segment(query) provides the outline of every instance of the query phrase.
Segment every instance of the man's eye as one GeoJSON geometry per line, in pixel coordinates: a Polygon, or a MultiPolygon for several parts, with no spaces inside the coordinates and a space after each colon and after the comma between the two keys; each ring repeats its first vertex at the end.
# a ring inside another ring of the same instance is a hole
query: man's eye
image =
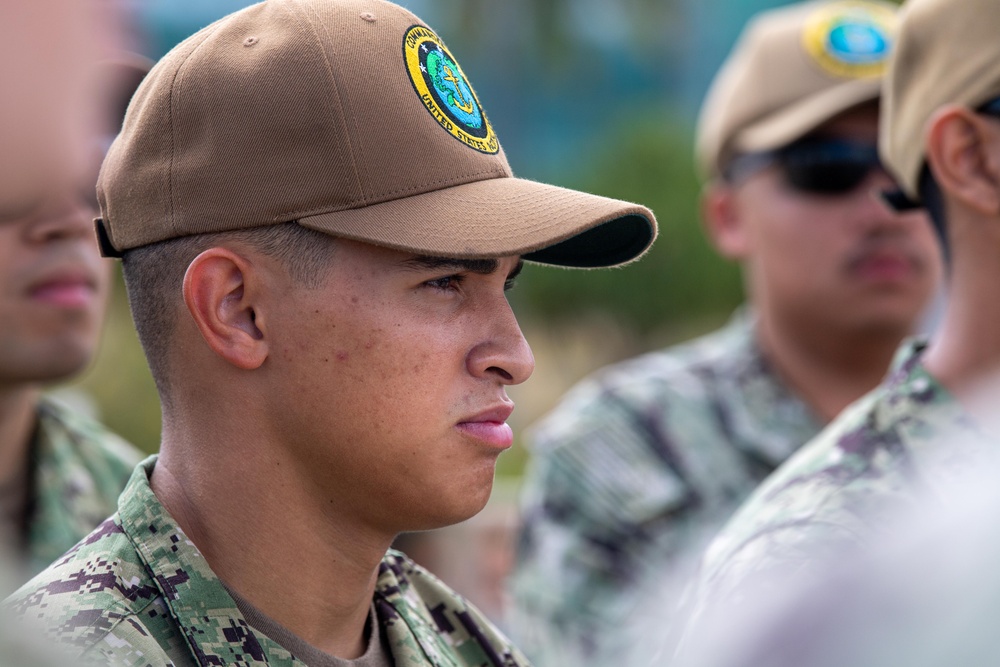
{"type": "Polygon", "coordinates": [[[513,289],[516,285],[516,279],[512,277],[507,279],[504,284],[504,291],[509,291],[513,289]]]}
{"type": "Polygon", "coordinates": [[[446,291],[456,290],[460,285],[462,281],[462,277],[459,275],[450,275],[428,281],[424,284],[432,288],[446,291]]]}

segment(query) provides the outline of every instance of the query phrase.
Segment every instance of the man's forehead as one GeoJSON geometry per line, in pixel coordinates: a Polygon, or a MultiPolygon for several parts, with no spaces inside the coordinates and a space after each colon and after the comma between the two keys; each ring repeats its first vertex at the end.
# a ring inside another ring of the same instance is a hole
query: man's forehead
{"type": "Polygon", "coordinates": [[[879,107],[878,102],[871,102],[845,111],[840,113],[818,126],[808,134],[819,135],[852,136],[869,140],[876,139],[878,135],[879,107]]]}

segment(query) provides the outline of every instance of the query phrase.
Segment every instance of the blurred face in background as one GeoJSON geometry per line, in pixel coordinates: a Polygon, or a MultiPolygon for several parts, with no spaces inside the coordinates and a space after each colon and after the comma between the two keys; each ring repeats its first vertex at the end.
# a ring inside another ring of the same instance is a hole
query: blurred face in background
{"type": "Polygon", "coordinates": [[[899,214],[890,211],[878,198],[879,191],[892,187],[892,180],[877,163],[878,110],[874,104],[841,113],[792,146],[773,153],[735,157],[728,181],[711,187],[706,197],[706,219],[713,241],[724,256],[742,262],[751,303],[762,317],[778,317],[846,333],[909,333],[934,293],[941,274],[940,251],[931,226],[922,212],[899,214]]]}
{"type": "Polygon", "coordinates": [[[61,188],[26,206],[0,208],[0,388],[58,380],[80,371],[92,358],[96,350],[110,283],[110,263],[100,257],[94,234],[93,219],[97,213],[92,174],[73,190],[61,188]]]}

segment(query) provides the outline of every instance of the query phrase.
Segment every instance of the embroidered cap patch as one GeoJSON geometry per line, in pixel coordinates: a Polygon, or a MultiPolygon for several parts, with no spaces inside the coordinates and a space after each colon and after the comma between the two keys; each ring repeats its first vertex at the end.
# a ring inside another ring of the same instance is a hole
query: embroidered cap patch
{"type": "Polygon", "coordinates": [[[435,33],[423,26],[414,25],[407,30],[403,40],[403,53],[409,77],[417,94],[427,109],[442,127],[455,138],[472,148],[483,153],[496,154],[499,149],[498,140],[481,107],[476,96],[458,64],[435,33]]]}
{"type": "Polygon", "coordinates": [[[892,11],[880,6],[862,2],[844,2],[821,8],[807,21],[803,37],[806,50],[826,71],[834,75],[849,78],[875,77],[883,74],[893,41],[897,19],[892,11]]]}

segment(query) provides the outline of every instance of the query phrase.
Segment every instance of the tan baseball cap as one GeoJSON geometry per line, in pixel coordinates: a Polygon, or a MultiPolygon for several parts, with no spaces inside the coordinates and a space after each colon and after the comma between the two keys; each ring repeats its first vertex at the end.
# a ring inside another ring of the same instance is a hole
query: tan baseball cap
{"type": "Polygon", "coordinates": [[[881,151],[884,163],[894,172],[906,194],[915,199],[918,194],[919,179],[925,160],[925,130],[930,117],[939,108],[950,103],[976,107],[1000,96],[1000,3],[995,0],[908,0],[902,12],[897,49],[886,77],[881,122],[881,151]]]}
{"type": "Polygon", "coordinates": [[[568,266],[593,267],[620,264],[640,256],[657,235],[654,215],[643,206],[515,178],[480,102],[455,59],[435,33],[410,12],[383,0],[268,0],[225,17],[182,42],[153,67],[131,101],[124,124],[103,165],[97,187],[102,216],[97,222],[99,238],[107,255],[179,236],[250,228],[292,221],[327,234],[421,254],[459,258],[521,255],[527,260],[568,266]]]}
{"type": "Polygon", "coordinates": [[[705,176],[718,177],[735,154],[776,149],[793,142],[840,113],[879,97],[881,77],[893,45],[897,20],[895,6],[884,1],[838,0],[801,3],[763,12],[750,21],[713,82],[703,104],[698,124],[696,157],[705,176]]]}

